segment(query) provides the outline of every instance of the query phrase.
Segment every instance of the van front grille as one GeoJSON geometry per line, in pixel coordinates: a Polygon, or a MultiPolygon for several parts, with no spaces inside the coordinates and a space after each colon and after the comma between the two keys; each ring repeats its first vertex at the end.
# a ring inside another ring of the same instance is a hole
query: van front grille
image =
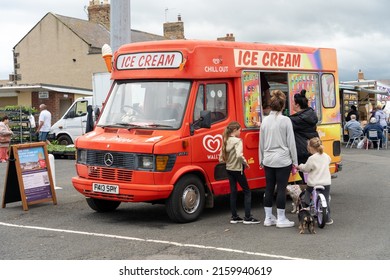
{"type": "MultiPolygon", "coordinates": [[[[110,168],[115,168],[130,169],[135,170],[135,164],[136,155],[133,153],[126,153],[106,151],[96,150],[87,150],[87,155],[86,164],[93,166],[99,166],[106,167],[108,157],[110,160],[110,168]]],[[[78,153],[82,152],[78,149],[78,153]]],[[[79,154],[77,158],[80,158],[79,154]]]]}
{"type": "Polygon", "coordinates": [[[88,166],[88,178],[93,179],[98,179],[111,181],[122,182],[132,182],[133,172],[132,170],[128,170],[112,168],[108,168],[97,166],[88,166]]]}

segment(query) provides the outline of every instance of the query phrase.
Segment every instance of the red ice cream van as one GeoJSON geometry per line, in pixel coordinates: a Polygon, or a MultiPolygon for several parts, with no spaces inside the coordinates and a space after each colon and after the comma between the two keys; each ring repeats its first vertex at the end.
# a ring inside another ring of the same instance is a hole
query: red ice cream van
{"type": "Polygon", "coordinates": [[[266,88],[282,90],[288,98],[285,114],[294,114],[291,104],[294,94],[305,88],[310,105],[316,112],[319,118],[318,129],[327,153],[332,157],[331,173],[337,172],[340,161],[340,111],[336,54],[334,49],[217,41],[168,40],[155,42],[134,43],[122,46],[114,55],[111,78],[113,83],[94,130],[78,138],[76,142],[77,154],[77,176],[72,178],[73,187],[86,197],[88,205],[95,211],[102,212],[115,210],[122,202],[140,202],[165,203],[168,217],[177,222],[191,222],[198,218],[205,207],[213,207],[214,197],[229,194],[230,190],[224,166],[218,162],[224,128],[233,120],[239,121],[242,127],[241,137],[244,142],[244,154],[250,166],[246,173],[251,189],[265,188],[265,173],[259,166],[259,129],[257,125],[262,117],[262,89],[266,88]]]}

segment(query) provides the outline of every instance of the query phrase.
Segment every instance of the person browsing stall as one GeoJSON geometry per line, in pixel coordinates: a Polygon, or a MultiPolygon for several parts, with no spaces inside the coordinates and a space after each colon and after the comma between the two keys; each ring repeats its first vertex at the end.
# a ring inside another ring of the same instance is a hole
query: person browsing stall
{"type": "Polygon", "coordinates": [[[4,116],[1,118],[0,125],[0,162],[5,162],[8,160],[9,156],[8,151],[11,140],[11,138],[13,134],[12,130],[8,127],[9,120],[8,116],[4,116]]]}
{"type": "Polygon", "coordinates": [[[39,117],[39,124],[36,131],[39,135],[38,137],[39,141],[41,141],[45,142],[47,139],[47,137],[51,127],[51,113],[47,110],[47,106],[45,104],[41,104],[39,107],[39,108],[41,111],[39,117]]]}
{"type": "Polygon", "coordinates": [[[351,109],[348,113],[346,117],[346,122],[350,121],[351,120],[351,116],[353,115],[357,116],[355,118],[358,122],[359,120],[359,114],[357,110],[357,108],[354,104],[353,106],[352,104],[351,109]]]}
{"type": "Polygon", "coordinates": [[[375,113],[375,118],[378,124],[384,128],[384,129],[387,128],[387,119],[386,114],[382,109],[382,105],[380,104],[378,104],[375,113]]]}
{"type": "Polygon", "coordinates": [[[275,225],[280,228],[293,227],[295,222],[289,221],[285,215],[286,193],[286,188],[292,167],[298,165],[296,146],[294,135],[293,127],[290,119],[282,114],[286,101],[286,96],[281,90],[273,90],[271,96],[270,104],[271,110],[270,114],[264,118],[260,128],[259,154],[260,164],[260,168],[265,168],[266,186],[264,198],[264,207],[265,215],[264,226],[271,226],[275,225]],[[277,184],[277,191],[276,202],[277,210],[277,218],[272,214],[272,210],[275,187],[277,184]]]}

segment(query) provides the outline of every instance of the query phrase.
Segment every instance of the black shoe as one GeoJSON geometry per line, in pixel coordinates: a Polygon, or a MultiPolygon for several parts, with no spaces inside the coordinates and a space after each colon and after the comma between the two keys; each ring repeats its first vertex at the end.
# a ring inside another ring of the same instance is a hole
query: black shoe
{"type": "Polygon", "coordinates": [[[252,217],[246,218],[245,216],[243,223],[246,224],[259,224],[260,222],[260,221],[256,219],[251,216],[252,217]]]}
{"type": "Polygon", "coordinates": [[[243,219],[238,216],[232,216],[230,222],[231,224],[242,223],[243,221],[243,219]]]}

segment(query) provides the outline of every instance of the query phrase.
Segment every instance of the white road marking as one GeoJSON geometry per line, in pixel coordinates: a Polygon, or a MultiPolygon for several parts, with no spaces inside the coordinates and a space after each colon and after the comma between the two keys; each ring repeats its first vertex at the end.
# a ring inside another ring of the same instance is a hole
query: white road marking
{"type": "Polygon", "coordinates": [[[115,235],[98,233],[79,231],[61,229],[51,228],[32,226],[19,225],[0,222],[0,225],[10,227],[11,227],[40,230],[45,231],[59,232],[91,236],[119,239],[143,242],[155,243],[162,244],[166,244],[179,247],[185,247],[201,249],[206,249],[211,250],[228,252],[248,255],[252,255],[273,258],[277,259],[296,260],[305,260],[305,259],[286,256],[269,254],[263,253],[246,251],[220,247],[208,246],[193,244],[188,244],[169,241],[161,240],[147,239],[132,237],[115,235]]]}

